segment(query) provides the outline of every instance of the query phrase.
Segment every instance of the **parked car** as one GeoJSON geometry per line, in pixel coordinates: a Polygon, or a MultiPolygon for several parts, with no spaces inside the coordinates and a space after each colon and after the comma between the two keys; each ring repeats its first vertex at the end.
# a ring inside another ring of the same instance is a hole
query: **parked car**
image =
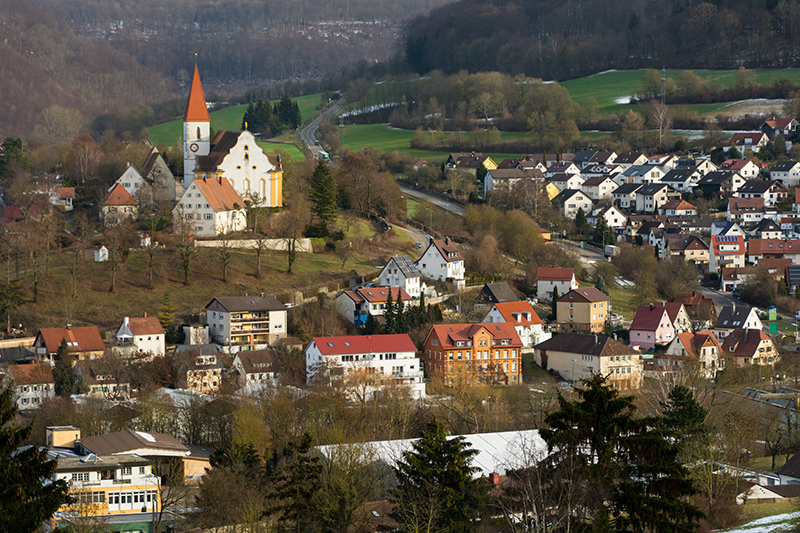
{"type": "Polygon", "coordinates": [[[422,248],[422,244],[419,242],[415,242],[413,247],[419,249],[422,248]]]}

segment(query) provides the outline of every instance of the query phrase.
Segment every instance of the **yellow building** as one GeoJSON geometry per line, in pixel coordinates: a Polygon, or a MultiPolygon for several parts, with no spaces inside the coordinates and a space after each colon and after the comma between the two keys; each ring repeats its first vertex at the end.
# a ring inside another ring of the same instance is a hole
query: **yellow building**
{"type": "Polygon", "coordinates": [[[610,311],[610,298],[595,287],[572,289],[557,300],[556,316],[558,321],[564,329],[585,332],[598,333],[602,331],[610,311]]]}
{"type": "Polygon", "coordinates": [[[548,182],[545,187],[545,190],[548,196],[548,200],[551,201],[560,193],[560,191],[556,185],[550,182],[548,182]]]}

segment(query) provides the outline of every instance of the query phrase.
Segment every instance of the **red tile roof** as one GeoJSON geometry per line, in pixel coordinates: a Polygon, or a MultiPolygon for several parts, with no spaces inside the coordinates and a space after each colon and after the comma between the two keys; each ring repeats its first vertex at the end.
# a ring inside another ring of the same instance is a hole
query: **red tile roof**
{"type": "Polygon", "coordinates": [[[765,123],[770,127],[774,129],[785,129],[796,119],[790,118],[773,118],[775,119],[766,120],[765,123]]]}
{"type": "Polygon", "coordinates": [[[732,235],[726,236],[718,235],[711,237],[711,247],[715,255],[734,255],[745,254],[744,237],[740,235],[732,235]],[[725,246],[727,250],[721,250],[719,246],[725,246]]]}
{"type": "Polygon", "coordinates": [[[138,202],[121,184],[117,184],[112,190],[103,202],[103,205],[108,206],[139,206],[138,202]]]}
{"type": "MultiPolygon", "coordinates": [[[[57,352],[62,340],[67,340],[69,351],[73,353],[82,352],[92,352],[105,350],[105,345],[96,326],[90,326],[88,327],[78,327],[69,329],[65,328],[46,328],[40,329],[37,338],[41,337],[49,353],[53,353],[57,352]]],[[[35,345],[40,344],[35,341],[35,345]]]]}
{"type": "Polygon", "coordinates": [[[660,209],[667,210],[695,210],[696,208],[695,206],[681,199],[674,199],[662,205],[660,209]]]}
{"type": "Polygon", "coordinates": [[[537,272],[537,281],[571,281],[574,277],[574,268],[556,267],[540,267],[537,272]]]}
{"type": "Polygon", "coordinates": [[[748,255],[753,256],[759,256],[763,254],[800,253],[800,240],[766,239],[750,239],[748,242],[748,255]]]}
{"type": "Polygon", "coordinates": [[[757,356],[759,346],[762,340],[769,340],[770,338],[763,330],[753,329],[746,329],[736,328],[725,339],[722,346],[722,350],[725,356],[746,357],[752,357],[757,356]]]}
{"type": "Polygon", "coordinates": [[[357,302],[367,301],[371,303],[382,303],[388,301],[388,295],[391,294],[392,300],[397,303],[398,298],[402,297],[404,303],[413,299],[404,289],[398,287],[378,286],[378,287],[349,290],[344,291],[350,298],[357,302]]]}
{"type": "Polygon", "coordinates": [[[429,333],[427,338],[434,336],[439,340],[440,346],[444,349],[452,348],[456,347],[455,342],[471,340],[480,331],[485,330],[495,339],[508,339],[511,343],[506,346],[515,347],[521,347],[522,343],[513,325],[508,323],[487,323],[483,324],[441,324],[433,325],[429,333]]]}
{"type": "Polygon", "coordinates": [[[765,133],[761,132],[755,132],[751,133],[735,133],[730,140],[729,145],[744,146],[747,144],[757,145],[763,141],[765,137],[767,137],[765,133]],[[750,144],[745,142],[750,139],[750,144]]]}
{"type": "Polygon", "coordinates": [[[506,320],[509,323],[528,327],[532,325],[544,324],[529,302],[525,301],[507,302],[494,304],[494,306],[506,320]],[[524,313],[530,313],[530,320],[526,319],[524,313]]]}
{"type": "Polygon", "coordinates": [[[26,385],[48,383],[54,383],[51,365],[46,364],[36,364],[10,365],[9,370],[17,386],[26,385]]]}
{"type": "Polygon", "coordinates": [[[679,334],[677,337],[686,351],[687,356],[696,359],[698,358],[698,353],[701,348],[712,346],[716,346],[717,350],[721,353],[721,348],[713,332],[707,331],[701,331],[696,333],[688,332],[679,334]]]}
{"type": "Polygon", "coordinates": [[[60,187],[56,188],[56,192],[60,197],[65,198],[75,198],[75,191],[74,187],[60,187]]]}
{"type": "Polygon", "coordinates": [[[184,122],[210,122],[210,117],[207,109],[202,86],[200,79],[198,67],[195,66],[192,82],[191,81],[190,93],[184,115],[184,122]]]}
{"type": "Polygon", "coordinates": [[[416,352],[416,347],[407,334],[393,334],[391,335],[367,335],[320,337],[315,337],[311,340],[317,347],[322,355],[359,354],[368,353],[403,352],[416,352]]]}
{"type": "Polygon", "coordinates": [[[736,171],[744,169],[751,160],[749,159],[729,159],[720,164],[719,169],[723,169],[727,170],[736,171]]]}
{"type": "Polygon", "coordinates": [[[449,237],[448,237],[443,240],[434,240],[432,243],[440,253],[443,258],[448,262],[464,261],[464,257],[460,253],[449,237]]]}
{"type": "Polygon", "coordinates": [[[666,314],[669,321],[669,315],[666,308],[658,304],[652,307],[649,305],[641,306],[638,308],[630,327],[631,331],[635,330],[648,331],[656,331],[659,327],[663,320],[666,314]]]}
{"type": "Polygon", "coordinates": [[[221,177],[216,179],[198,179],[193,181],[213,210],[218,213],[238,209],[243,209],[245,205],[241,197],[235,190],[227,179],[221,177]]]}
{"type": "Polygon", "coordinates": [[[143,317],[139,318],[129,318],[128,326],[132,334],[137,336],[144,335],[154,335],[165,334],[165,331],[156,317],[143,317]]]}
{"type": "Polygon", "coordinates": [[[756,198],[730,198],[728,209],[731,214],[741,214],[759,212],[764,212],[764,199],[760,197],[756,198]]]}

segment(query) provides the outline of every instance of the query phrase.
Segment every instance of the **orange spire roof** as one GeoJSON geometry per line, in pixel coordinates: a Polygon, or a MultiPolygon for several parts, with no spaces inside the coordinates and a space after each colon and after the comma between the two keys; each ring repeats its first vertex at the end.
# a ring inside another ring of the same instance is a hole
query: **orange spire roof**
{"type": "Polygon", "coordinates": [[[190,89],[190,93],[184,116],[184,122],[210,122],[210,117],[208,112],[200,78],[198,68],[196,65],[190,89]]]}

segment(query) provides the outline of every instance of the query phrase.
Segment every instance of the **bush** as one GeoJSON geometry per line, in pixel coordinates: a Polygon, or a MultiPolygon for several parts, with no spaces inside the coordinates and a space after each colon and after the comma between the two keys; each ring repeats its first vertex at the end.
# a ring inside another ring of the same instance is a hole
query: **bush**
{"type": "Polygon", "coordinates": [[[316,224],[310,224],[306,225],[303,235],[307,238],[325,238],[329,237],[329,232],[327,222],[321,221],[316,224]]]}

